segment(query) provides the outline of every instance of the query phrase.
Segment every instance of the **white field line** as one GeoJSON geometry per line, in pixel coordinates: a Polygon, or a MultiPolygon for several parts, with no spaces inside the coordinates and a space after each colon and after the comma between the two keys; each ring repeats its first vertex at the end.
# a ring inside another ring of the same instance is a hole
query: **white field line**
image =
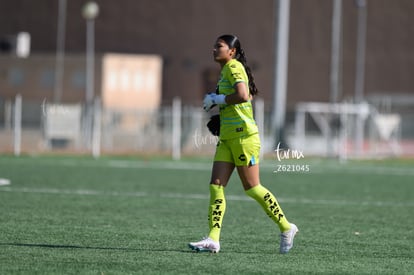
{"type": "MultiPolygon", "coordinates": [[[[332,163],[332,164],[313,162],[309,162],[310,172],[292,172],[292,174],[324,174],[339,173],[343,174],[380,175],[403,176],[414,176],[414,167],[397,167],[383,166],[365,165],[357,166],[357,164],[348,164],[332,163]]],[[[92,162],[82,163],[81,166],[118,168],[123,169],[145,169],[168,170],[181,170],[204,171],[211,171],[212,163],[203,163],[183,161],[139,161],[117,160],[113,160],[104,163],[91,161],[92,162]]],[[[266,160],[260,164],[262,169],[275,171],[279,165],[283,165],[286,163],[266,160]]],[[[80,166],[79,162],[68,160],[59,162],[59,164],[66,166],[80,166]]],[[[279,172],[276,174],[289,174],[289,172],[279,172]]],[[[305,165],[308,163],[301,163],[297,165],[305,165]]]]}
{"type": "Polygon", "coordinates": [[[46,194],[69,195],[92,196],[105,196],[136,197],[145,197],[149,195],[145,192],[107,192],[96,190],[87,190],[83,189],[71,190],[65,189],[43,188],[28,188],[24,187],[20,188],[12,187],[5,187],[0,189],[0,191],[18,193],[33,193],[46,194]]]}
{"type": "MultiPolygon", "coordinates": [[[[48,161],[39,161],[36,165],[54,165],[72,167],[104,167],[124,169],[142,169],[165,170],[211,171],[212,166],[212,162],[169,161],[152,161],[130,160],[119,160],[97,161],[93,160],[89,161],[79,161],[66,159],[58,161],[52,163],[48,161]]],[[[414,177],[414,167],[403,166],[405,167],[388,166],[383,164],[376,165],[374,164],[368,164],[348,163],[342,164],[336,161],[329,163],[312,160],[308,162],[302,161],[297,165],[309,165],[309,172],[282,172],[274,173],[275,175],[304,174],[347,174],[370,175],[404,176],[414,177]]],[[[266,173],[276,171],[279,165],[295,165],[295,163],[285,162],[280,162],[276,160],[263,160],[260,165],[262,171],[266,173]]]]}
{"type": "Polygon", "coordinates": [[[128,161],[121,161],[109,161],[108,164],[109,167],[120,168],[146,168],[150,169],[173,170],[184,170],[205,171],[209,171],[212,167],[212,163],[207,163],[209,164],[204,163],[184,162],[159,161],[153,162],[128,161]]]}
{"type": "Polygon", "coordinates": [[[12,184],[10,183],[12,182],[8,179],[4,178],[0,178],[0,186],[4,186],[12,184]]]}
{"type": "MultiPolygon", "coordinates": [[[[319,174],[328,173],[339,173],[362,174],[368,174],[404,176],[414,176],[414,167],[399,167],[377,166],[352,166],[345,164],[331,164],[309,163],[310,172],[304,172],[304,174],[311,173],[319,174]]],[[[107,163],[109,167],[124,168],[142,168],[166,170],[183,170],[206,171],[210,171],[212,166],[210,163],[205,163],[183,162],[185,161],[175,162],[168,161],[154,162],[126,161],[111,161],[107,163]]],[[[263,169],[277,169],[278,165],[284,164],[276,161],[273,163],[267,161],[260,164],[263,169]]],[[[287,172],[278,172],[282,174],[287,172]]]]}
{"type": "MultiPolygon", "coordinates": [[[[0,188],[0,192],[25,193],[51,194],[56,195],[99,196],[124,197],[149,198],[183,199],[194,200],[203,200],[207,201],[209,198],[208,194],[194,194],[172,193],[159,193],[137,192],[110,192],[95,190],[86,190],[82,189],[74,190],[63,189],[43,188],[28,188],[6,187],[0,188]]],[[[308,199],[286,198],[278,198],[279,202],[286,203],[311,205],[322,205],[345,206],[367,206],[390,207],[414,207],[414,202],[403,202],[381,201],[358,201],[336,200],[308,199]]],[[[253,202],[252,198],[245,196],[231,195],[227,195],[226,199],[230,201],[244,201],[253,202]]]]}
{"type": "Polygon", "coordinates": [[[333,166],[326,165],[328,166],[318,166],[316,173],[342,173],[357,174],[380,175],[404,176],[414,176],[414,167],[400,167],[378,166],[363,166],[365,165],[357,166],[343,166],[339,165],[333,166]]]}

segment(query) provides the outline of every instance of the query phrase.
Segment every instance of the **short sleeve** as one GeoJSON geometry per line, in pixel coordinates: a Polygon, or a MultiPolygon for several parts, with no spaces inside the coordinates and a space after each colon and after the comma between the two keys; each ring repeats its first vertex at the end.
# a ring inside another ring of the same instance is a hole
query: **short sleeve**
{"type": "Polygon", "coordinates": [[[246,82],[246,80],[244,78],[244,68],[242,64],[238,62],[233,62],[235,63],[230,64],[229,69],[229,80],[231,85],[234,86],[236,83],[241,82],[246,82]]]}

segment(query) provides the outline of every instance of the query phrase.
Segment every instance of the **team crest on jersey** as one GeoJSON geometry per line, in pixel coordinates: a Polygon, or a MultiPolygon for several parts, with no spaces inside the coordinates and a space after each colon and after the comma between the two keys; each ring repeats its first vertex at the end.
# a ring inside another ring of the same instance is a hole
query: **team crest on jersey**
{"type": "Polygon", "coordinates": [[[236,64],[233,64],[229,66],[232,68],[236,68],[237,67],[236,64]]]}
{"type": "Polygon", "coordinates": [[[239,73],[233,73],[232,76],[236,79],[241,79],[241,74],[239,73]]]}

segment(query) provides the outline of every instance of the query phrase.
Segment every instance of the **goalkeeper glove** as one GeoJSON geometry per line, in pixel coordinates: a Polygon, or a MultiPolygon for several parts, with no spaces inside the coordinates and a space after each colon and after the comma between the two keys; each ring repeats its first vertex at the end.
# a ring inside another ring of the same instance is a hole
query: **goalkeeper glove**
{"type": "Polygon", "coordinates": [[[220,134],[220,116],[218,115],[213,115],[210,119],[208,123],[207,122],[207,127],[210,132],[215,136],[219,136],[220,134]]]}
{"type": "Polygon", "coordinates": [[[225,97],[227,97],[223,94],[209,93],[204,98],[203,103],[203,107],[206,112],[207,112],[215,106],[215,105],[220,104],[225,104],[225,97]]]}

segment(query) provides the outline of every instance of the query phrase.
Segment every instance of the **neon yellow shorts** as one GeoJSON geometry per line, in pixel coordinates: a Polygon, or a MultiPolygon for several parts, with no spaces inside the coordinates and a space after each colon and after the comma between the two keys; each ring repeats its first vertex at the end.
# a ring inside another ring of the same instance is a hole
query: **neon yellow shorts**
{"type": "Polygon", "coordinates": [[[214,161],[218,161],[229,162],[233,163],[237,166],[249,166],[254,165],[259,163],[260,139],[259,134],[252,134],[254,135],[245,136],[238,138],[231,139],[227,140],[220,140],[217,145],[214,161]]]}

